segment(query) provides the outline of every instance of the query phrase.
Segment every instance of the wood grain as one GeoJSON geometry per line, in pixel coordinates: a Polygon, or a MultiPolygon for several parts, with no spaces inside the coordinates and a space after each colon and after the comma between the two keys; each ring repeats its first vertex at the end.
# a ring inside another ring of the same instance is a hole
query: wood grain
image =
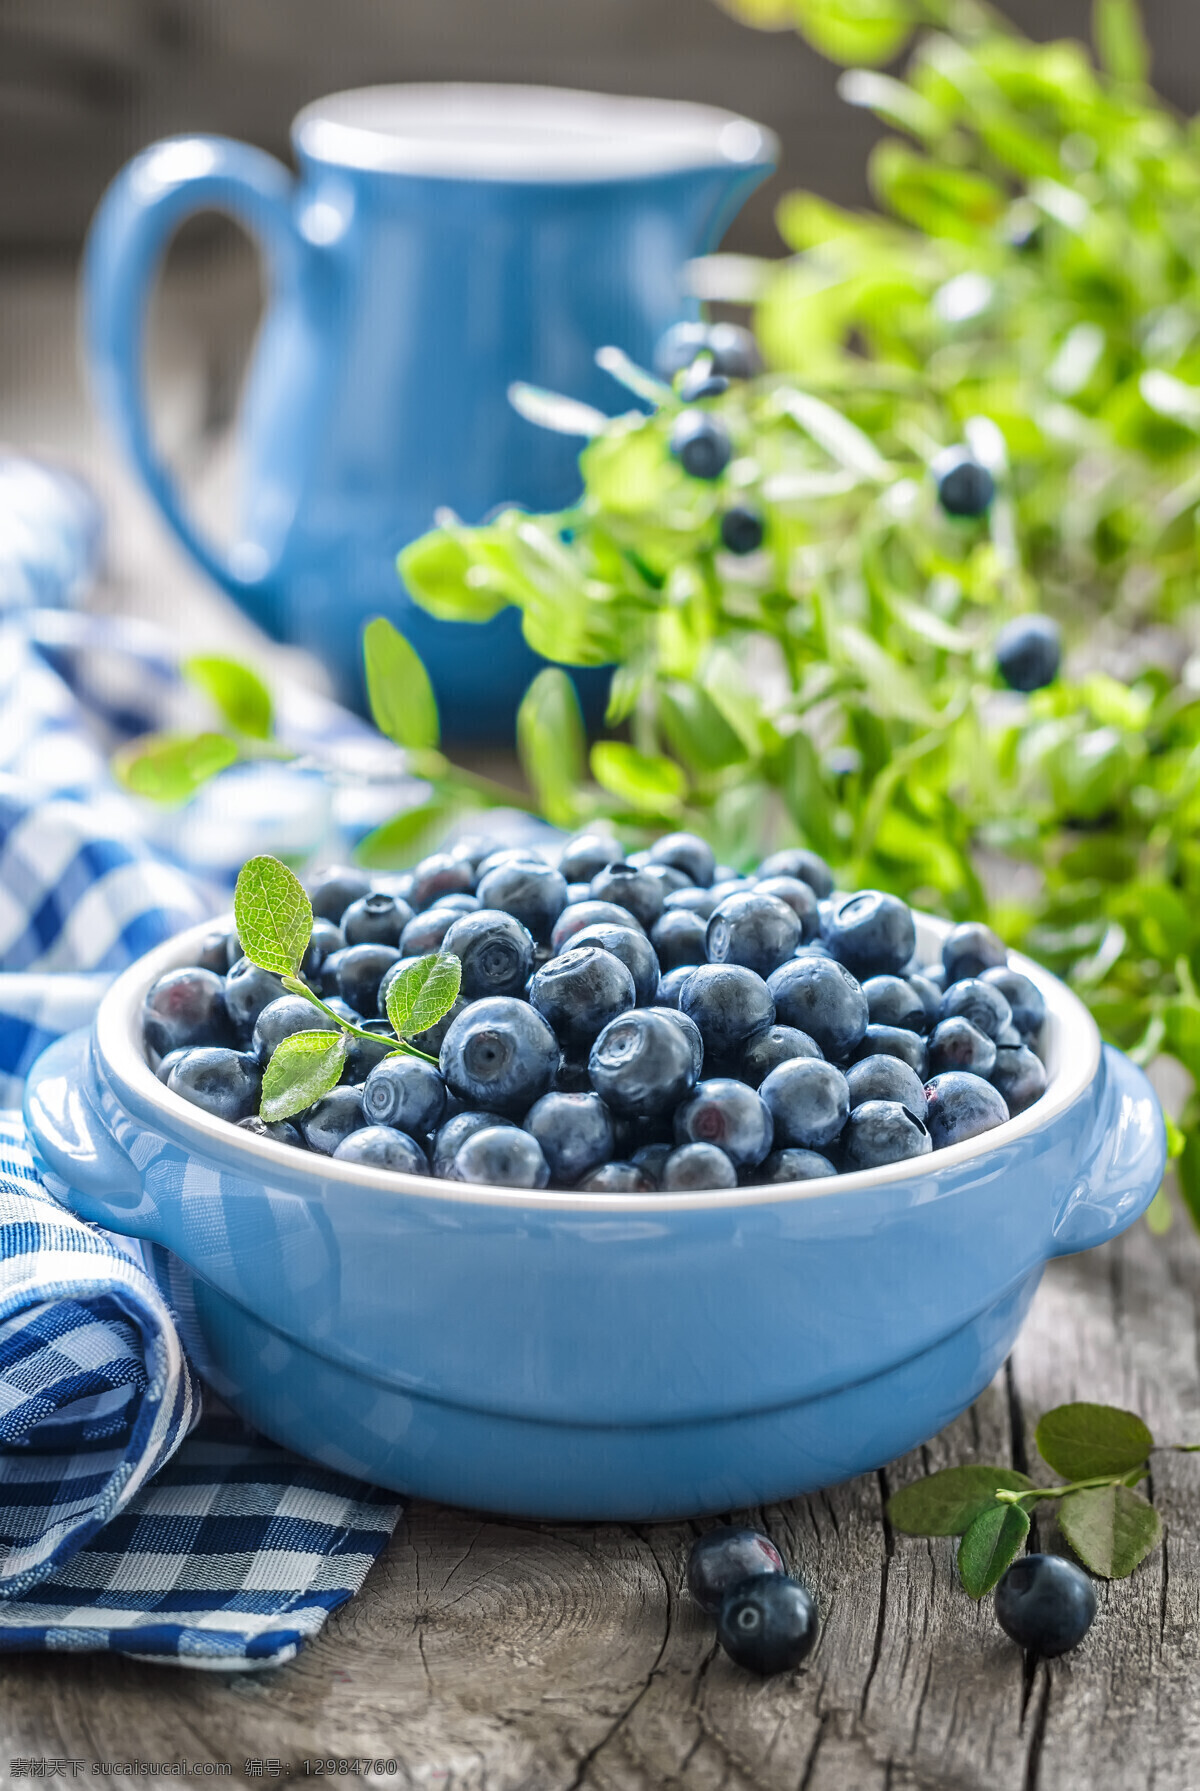
{"type": "MultiPolygon", "coordinates": [[[[932,1442],[874,1475],[745,1516],[764,1526],[818,1597],[824,1623],[819,1647],[800,1673],[761,1684],[731,1667],[683,1588],[686,1553],[697,1526],[562,1526],[529,1524],[416,1503],[359,1595],[294,1665],[258,1676],[191,1673],[95,1657],[16,1657],[0,1665],[0,1768],[14,1755],[231,1761],[242,1783],[245,1760],[278,1757],[299,1778],[304,1757],[393,1756],[399,1785],[471,1791],[1047,1791],[1184,1791],[1200,1785],[1200,1459],[1166,1452],[1155,1455],[1153,1493],[1166,1525],[1166,1545],[1128,1581],[1101,1588],[1094,1630],[1072,1656],[1032,1668],[996,1627],[988,1601],[975,1607],[957,1585],[953,1542],[894,1536],[882,1515],[887,1492],[933,1467],[977,1459],[1028,1464],[1038,1413],[1079,1395],[1135,1405],[1163,1440],[1200,1440],[1197,1310],[1200,1246],[1181,1221],[1165,1241],[1140,1228],[1108,1249],[1051,1265],[1010,1365],[969,1412],[932,1442]]],[[[1053,1521],[1042,1524],[1042,1545],[1057,1546],[1053,1521]]]]}

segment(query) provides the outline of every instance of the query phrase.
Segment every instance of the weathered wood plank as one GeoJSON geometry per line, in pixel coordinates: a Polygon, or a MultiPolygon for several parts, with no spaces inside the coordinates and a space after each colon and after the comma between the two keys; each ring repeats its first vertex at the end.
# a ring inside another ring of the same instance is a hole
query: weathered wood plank
{"type": "Polygon", "coordinates": [[[956,1582],[953,1542],[892,1536],[881,1515],[886,1490],[951,1461],[1031,1459],[1036,1414],[1069,1397],[1105,1398],[1137,1406],[1164,1440],[1200,1440],[1196,1320],[1200,1248],[1182,1226],[1164,1243],[1140,1230],[1103,1252],[1051,1266],[1011,1365],[973,1408],[932,1443],[875,1475],[748,1516],[767,1528],[819,1597],[825,1623],[819,1649],[798,1675],[760,1685],[729,1665],[684,1591],[685,1556],[696,1526],[535,1526],[418,1503],[360,1594],[295,1665],[260,1677],[189,1674],[96,1658],[15,1658],[0,1665],[0,1764],[15,1753],[227,1759],[372,1754],[401,1761],[400,1784],[489,1791],[925,1791],[1147,1790],[1200,1785],[1200,1460],[1156,1454],[1153,1490],[1168,1529],[1166,1549],[1128,1582],[1102,1589],[1096,1627],[1076,1654],[1033,1671],[956,1582]]]}

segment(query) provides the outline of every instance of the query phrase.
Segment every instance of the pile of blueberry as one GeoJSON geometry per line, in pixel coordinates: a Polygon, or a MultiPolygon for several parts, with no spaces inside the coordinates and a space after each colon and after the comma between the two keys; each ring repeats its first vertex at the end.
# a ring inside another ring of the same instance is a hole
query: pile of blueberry
{"type": "Polygon", "coordinates": [[[1032,1105],[1047,1085],[1037,1046],[1045,1009],[1035,984],[1007,965],[1004,944],[981,923],[953,927],[937,964],[918,960],[913,914],[898,897],[874,891],[835,895],[827,864],[803,848],[778,852],[747,877],[717,863],[701,838],[675,832],[627,858],[609,836],[570,839],[553,864],[533,850],[468,839],[392,878],[335,868],[310,881],[314,923],[301,977],[339,1016],[373,1035],[352,1039],[341,1083],[287,1122],[258,1118],[263,1069],[284,1037],[323,1024],[314,1006],[243,956],[236,933],[210,936],[193,967],[162,976],[145,997],[144,1036],[158,1075],[174,1093],[251,1131],[343,1160],[469,1182],[635,1194],[791,1182],[891,1164],[979,1135],[1032,1105]],[[428,1057],[399,1054],[385,1015],[389,983],[417,958],[439,950],[461,961],[461,994],[445,1017],[411,1042],[428,1057]]]}
{"type": "Polygon", "coordinates": [[[716,1619],[719,1644],[736,1664],[765,1677],[796,1668],[812,1649],[817,1639],[817,1608],[808,1590],[787,1574],[780,1553],[768,1537],[751,1529],[723,1526],[700,1536],[690,1550],[687,1571],[688,1591],[703,1611],[716,1619]]]}

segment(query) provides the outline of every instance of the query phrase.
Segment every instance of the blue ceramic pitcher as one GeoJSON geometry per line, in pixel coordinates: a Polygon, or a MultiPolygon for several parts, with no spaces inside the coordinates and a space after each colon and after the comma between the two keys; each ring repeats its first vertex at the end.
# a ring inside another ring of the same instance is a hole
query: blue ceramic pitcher
{"type": "Polygon", "coordinates": [[[293,126],[299,178],[266,153],[224,138],[187,135],[150,146],[123,170],[104,197],[91,230],[85,265],[86,335],[96,390],[107,418],[175,532],[201,565],[272,635],[314,651],[351,701],[360,696],[359,631],[369,615],[387,613],[407,632],[431,672],[449,734],[511,738],[512,710],[537,666],[512,610],[481,626],[437,622],[415,608],[397,581],[396,551],[431,525],[438,505],[475,522],[500,501],[557,509],[577,495],[576,441],[540,430],[511,410],[505,393],[513,379],[553,388],[614,411],[629,401],[594,365],[594,349],[613,342],[645,366],[663,329],[691,311],[682,281],[685,262],[713,247],[745,197],[773,168],[774,139],[757,124],[707,106],[519,87],[418,85],[340,93],[306,108],[293,126]],[[243,494],[232,547],[225,552],[199,532],[154,444],[141,389],[142,340],[154,269],[171,235],[187,216],[205,208],[228,211],[258,238],[270,270],[270,295],[242,405],[243,494]]]}

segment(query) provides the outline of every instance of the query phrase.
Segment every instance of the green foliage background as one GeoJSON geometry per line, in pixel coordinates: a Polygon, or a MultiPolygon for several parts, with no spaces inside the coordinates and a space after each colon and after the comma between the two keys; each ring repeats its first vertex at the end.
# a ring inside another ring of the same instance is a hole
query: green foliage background
{"type": "MultiPolygon", "coordinates": [[[[879,212],[849,213],[808,192],[786,196],[777,215],[790,258],[763,266],[754,322],[770,371],[710,402],[733,431],[736,457],[718,482],[690,480],[667,451],[679,397],[610,354],[604,364],[653,407],[603,421],[534,393],[523,402],[553,425],[592,432],[580,458],[586,492],[570,512],[541,518],[513,511],[482,528],[444,527],[405,550],[401,571],[413,595],[436,616],[478,620],[516,603],[531,645],[559,666],[614,664],[607,739],[586,750],[573,692],[561,671],[543,672],[523,705],[518,739],[532,784],[550,818],[568,827],[605,813],[632,839],[666,826],[695,825],[734,863],[795,839],[828,855],[847,882],[893,888],[919,905],[956,916],[981,915],[1077,986],[1108,1036],[1145,1062],[1166,1051],[1200,1077],[1200,608],[1197,603],[1200,430],[1200,126],[1176,117],[1150,90],[1141,24],[1130,0],[1096,0],[1094,53],[1074,41],[1035,45],[975,0],[727,0],[750,24],[798,27],[823,53],[850,65],[840,91],[893,127],[869,166],[879,212]],[[1029,699],[998,688],[991,642],[1004,619],[1041,608],[1061,621],[1069,650],[1065,678],[1029,699]],[[938,510],[927,466],[939,449],[964,439],[996,471],[1001,494],[984,523],[954,523],[938,510]],[[719,515],[736,498],[766,514],[765,550],[739,561],[720,550],[719,515]],[[903,75],[878,72],[907,49],[903,75]]],[[[1181,1186],[1200,1215],[1200,1102],[1184,1108],[1181,1186]]]]}

